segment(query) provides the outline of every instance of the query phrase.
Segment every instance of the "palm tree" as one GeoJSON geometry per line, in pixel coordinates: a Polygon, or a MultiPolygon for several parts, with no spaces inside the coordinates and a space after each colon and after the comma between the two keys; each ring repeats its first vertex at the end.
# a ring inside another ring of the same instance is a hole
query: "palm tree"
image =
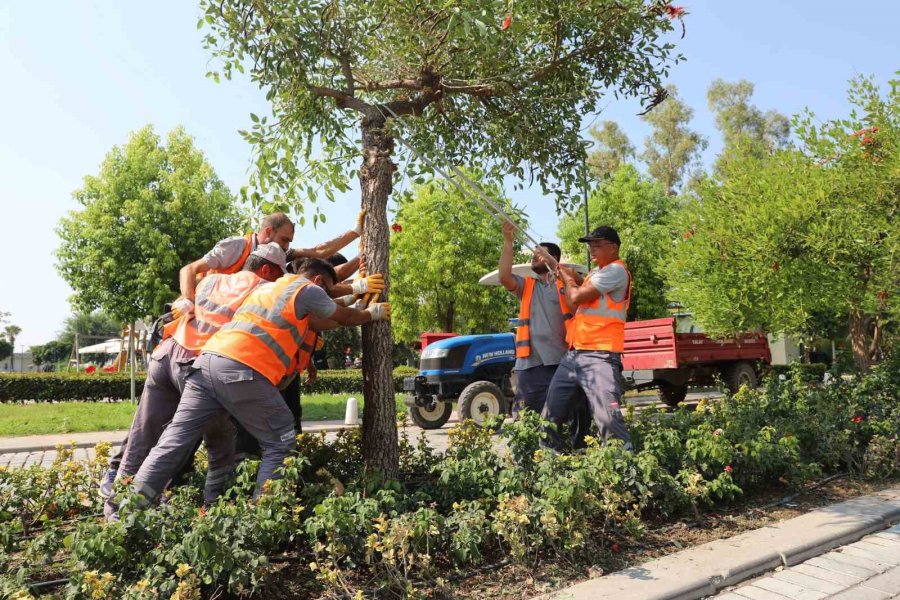
{"type": "MultiPolygon", "coordinates": [[[[14,372],[15,360],[14,352],[15,350],[15,340],[18,334],[21,333],[21,328],[16,325],[7,325],[5,328],[5,334],[13,349],[12,360],[11,365],[14,372]]],[[[24,356],[22,359],[22,367],[24,371],[24,356]]]]}

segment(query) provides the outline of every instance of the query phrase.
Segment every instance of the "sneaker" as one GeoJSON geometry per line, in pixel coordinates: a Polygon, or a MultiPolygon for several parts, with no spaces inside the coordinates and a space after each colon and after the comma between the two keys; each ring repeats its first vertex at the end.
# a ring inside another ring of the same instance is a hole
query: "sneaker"
{"type": "Polygon", "coordinates": [[[104,500],[112,497],[114,484],[117,474],[117,470],[108,469],[105,473],[101,481],[99,488],[99,494],[104,500]]]}

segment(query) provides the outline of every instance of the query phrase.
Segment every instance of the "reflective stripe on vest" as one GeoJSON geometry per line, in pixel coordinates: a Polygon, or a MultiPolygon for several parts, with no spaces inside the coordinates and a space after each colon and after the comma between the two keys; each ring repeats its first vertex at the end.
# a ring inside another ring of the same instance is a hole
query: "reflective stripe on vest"
{"type": "Polygon", "coordinates": [[[251,232],[245,236],[245,246],[243,252],[236,262],[227,267],[216,269],[211,269],[205,273],[208,274],[233,274],[240,271],[253,249],[254,233],[251,232]]]}
{"type": "Polygon", "coordinates": [[[294,312],[294,303],[297,295],[305,286],[313,284],[298,275],[286,275],[275,282],[261,285],[249,295],[235,314],[234,318],[209,339],[203,350],[227,356],[252,368],[267,378],[273,385],[277,385],[287,375],[296,370],[301,346],[308,329],[309,315],[299,320],[294,312]]]}
{"type": "MultiPolygon", "coordinates": [[[[535,279],[527,276],[524,281],[523,295],[521,300],[519,316],[517,323],[515,350],[517,358],[526,358],[531,355],[530,318],[531,304],[536,283],[535,279]]],[[[570,313],[566,312],[565,304],[562,297],[560,297],[560,308],[566,327],[567,332],[569,328],[568,320],[574,316],[570,313]]],[[[563,285],[561,280],[557,278],[556,283],[558,292],[563,295],[563,285]]]]}
{"type": "Polygon", "coordinates": [[[621,266],[625,270],[627,277],[627,283],[625,295],[621,301],[615,301],[609,293],[602,293],[593,301],[578,307],[567,337],[570,347],[579,350],[594,350],[614,352],[624,352],[624,330],[631,293],[631,275],[623,261],[619,260],[609,264],[621,266]]]}
{"type": "Polygon", "coordinates": [[[211,336],[232,319],[236,312],[251,292],[265,282],[262,278],[250,271],[242,271],[232,275],[214,274],[204,278],[197,289],[195,300],[195,308],[192,314],[184,315],[166,326],[164,333],[168,332],[184,348],[198,352],[202,349],[211,336]]]}

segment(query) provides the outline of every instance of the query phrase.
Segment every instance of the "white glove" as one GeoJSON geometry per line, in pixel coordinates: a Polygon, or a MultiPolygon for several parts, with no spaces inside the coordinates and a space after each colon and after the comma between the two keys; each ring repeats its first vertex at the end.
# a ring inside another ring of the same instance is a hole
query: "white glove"
{"type": "Polygon", "coordinates": [[[358,215],[356,225],[353,231],[359,236],[361,236],[363,231],[364,221],[366,210],[362,209],[358,215]]]}
{"type": "Polygon", "coordinates": [[[194,310],[194,302],[186,298],[180,298],[172,303],[172,311],[175,316],[179,317],[184,314],[191,314],[194,310]]]}
{"type": "Polygon", "coordinates": [[[384,282],[382,274],[376,274],[358,279],[352,282],[351,287],[353,294],[360,295],[370,292],[381,292],[384,288],[384,282]]]}
{"type": "Polygon", "coordinates": [[[373,303],[365,310],[370,313],[372,321],[390,319],[390,315],[391,311],[389,303],[373,303]]]}
{"type": "Polygon", "coordinates": [[[356,297],[352,294],[346,295],[335,299],[336,303],[346,307],[350,306],[354,304],[356,297]]]}

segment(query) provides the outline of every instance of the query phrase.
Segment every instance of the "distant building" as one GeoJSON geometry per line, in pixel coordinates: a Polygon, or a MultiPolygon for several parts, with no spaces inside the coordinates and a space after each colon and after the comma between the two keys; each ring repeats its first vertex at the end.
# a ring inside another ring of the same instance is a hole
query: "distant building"
{"type": "Polygon", "coordinates": [[[40,370],[33,362],[33,357],[31,352],[27,351],[25,352],[17,352],[0,362],[0,371],[5,372],[34,372],[40,370]]]}

